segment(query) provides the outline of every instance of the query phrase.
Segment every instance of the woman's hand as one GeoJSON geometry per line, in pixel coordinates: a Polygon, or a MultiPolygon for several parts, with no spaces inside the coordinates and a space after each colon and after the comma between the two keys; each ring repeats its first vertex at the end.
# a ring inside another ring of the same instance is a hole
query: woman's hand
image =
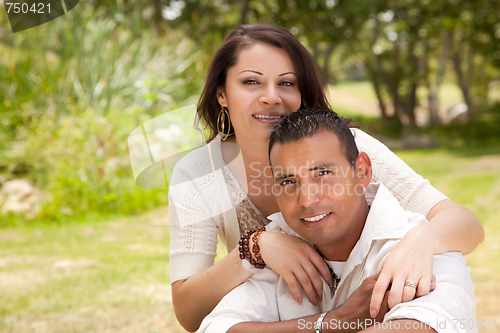
{"type": "Polygon", "coordinates": [[[427,231],[427,224],[415,228],[408,232],[391,252],[387,257],[373,291],[370,306],[370,314],[372,318],[376,317],[378,313],[386,291],[390,288],[388,301],[389,309],[400,303],[411,301],[416,297],[420,297],[426,295],[431,290],[435,289],[435,278],[432,274],[433,264],[433,257],[436,244],[435,236],[427,231]],[[417,288],[405,284],[409,281],[415,282],[417,288]]]}
{"type": "Polygon", "coordinates": [[[276,232],[266,231],[262,233],[258,242],[262,256],[267,265],[278,274],[283,277],[291,291],[292,295],[297,302],[302,303],[302,293],[300,289],[302,287],[307,297],[313,304],[317,304],[322,294],[322,286],[321,276],[329,285],[334,283],[327,265],[323,259],[311,245],[300,238],[276,232]]]}

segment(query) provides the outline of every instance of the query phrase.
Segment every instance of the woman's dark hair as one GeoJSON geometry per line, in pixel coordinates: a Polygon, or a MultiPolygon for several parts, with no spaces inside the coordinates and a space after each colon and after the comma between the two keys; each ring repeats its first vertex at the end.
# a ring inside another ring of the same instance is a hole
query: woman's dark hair
{"type": "MultiPolygon", "coordinates": [[[[213,57],[208,72],[206,82],[197,107],[199,117],[210,130],[208,142],[218,135],[217,122],[218,115],[221,109],[216,96],[218,88],[224,87],[229,68],[235,65],[240,51],[245,47],[257,43],[264,43],[284,50],[292,61],[298,80],[298,86],[302,100],[301,107],[312,107],[324,109],[330,109],[325,93],[326,81],[315,59],[290,31],[282,27],[274,25],[260,23],[252,25],[242,25],[228,35],[213,57]]],[[[226,123],[224,128],[228,128],[230,123],[226,123]]],[[[232,128],[230,134],[234,133],[232,128]]]]}

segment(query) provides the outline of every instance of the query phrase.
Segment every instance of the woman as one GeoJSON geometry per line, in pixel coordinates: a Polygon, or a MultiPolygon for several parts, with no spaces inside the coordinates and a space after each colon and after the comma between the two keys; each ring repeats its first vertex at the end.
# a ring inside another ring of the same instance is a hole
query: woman
{"type": "MultiPolygon", "coordinates": [[[[288,30],[274,25],[259,24],[240,27],[228,36],[214,56],[198,107],[198,114],[211,132],[209,144],[188,154],[175,168],[169,191],[171,238],[170,264],[173,302],[177,318],[183,327],[189,331],[195,331],[204,317],[208,314],[224,295],[250,277],[253,268],[244,267],[238,254],[237,241],[247,230],[256,229],[267,224],[266,216],[279,210],[272,192],[273,179],[268,165],[267,148],[269,136],[275,124],[285,115],[305,106],[330,109],[324,92],[326,83],[311,55],[288,30]],[[226,245],[229,255],[213,265],[218,240],[217,234],[226,245]]],[[[378,141],[361,131],[357,131],[356,140],[359,150],[368,153],[373,162],[374,180],[385,184],[405,208],[426,215],[431,223],[415,229],[404,238],[388,258],[377,281],[370,306],[372,317],[377,313],[387,288],[391,284],[389,300],[390,306],[427,293],[431,285],[432,255],[447,251],[471,252],[483,239],[483,229],[476,217],[466,209],[446,198],[378,141]],[[417,287],[405,286],[405,281],[416,281],[417,287]]],[[[260,234],[259,244],[262,258],[274,271],[283,276],[297,301],[302,302],[301,288],[312,302],[317,302],[321,293],[320,275],[329,283],[333,283],[326,264],[313,248],[298,238],[266,231],[260,234]]]]}

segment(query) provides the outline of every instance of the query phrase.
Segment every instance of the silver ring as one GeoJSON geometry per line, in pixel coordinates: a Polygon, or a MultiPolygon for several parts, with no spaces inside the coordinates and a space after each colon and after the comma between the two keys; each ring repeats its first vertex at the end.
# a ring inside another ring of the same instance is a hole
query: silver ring
{"type": "Polygon", "coordinates": [[[407,286],[417,289],[417,285],[414,281],[408,280],[407,280],[404,285],[405,286],[407,286]]]}

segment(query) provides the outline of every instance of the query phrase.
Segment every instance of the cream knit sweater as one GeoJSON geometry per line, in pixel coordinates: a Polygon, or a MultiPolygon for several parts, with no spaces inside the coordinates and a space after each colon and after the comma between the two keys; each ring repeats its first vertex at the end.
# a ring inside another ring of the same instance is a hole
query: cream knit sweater
{"type": "MultiPolygon", "coordinates": [[[[259,225],[265,225],[268,221],[257,211],[235,179],[223,159],[221,149],[221,141],[218,137],[208,144],[189,153],[174,168],[169,189],[170,237],[170,279],[171,283],[191,276],[208,268],[213,264],[217,249],[218,235],[230,251],[236,246],[241,232],[259,225]]],[[[404,209],[425,215],[439,202],[448,198],[430,185],[429,181],[417,174],[382,143],[359,129],[352,129],[359,150],[368,154],[372,162],[373,173],[372,182],[379,182],[384,184],[398,200],[404,209]]]]}

